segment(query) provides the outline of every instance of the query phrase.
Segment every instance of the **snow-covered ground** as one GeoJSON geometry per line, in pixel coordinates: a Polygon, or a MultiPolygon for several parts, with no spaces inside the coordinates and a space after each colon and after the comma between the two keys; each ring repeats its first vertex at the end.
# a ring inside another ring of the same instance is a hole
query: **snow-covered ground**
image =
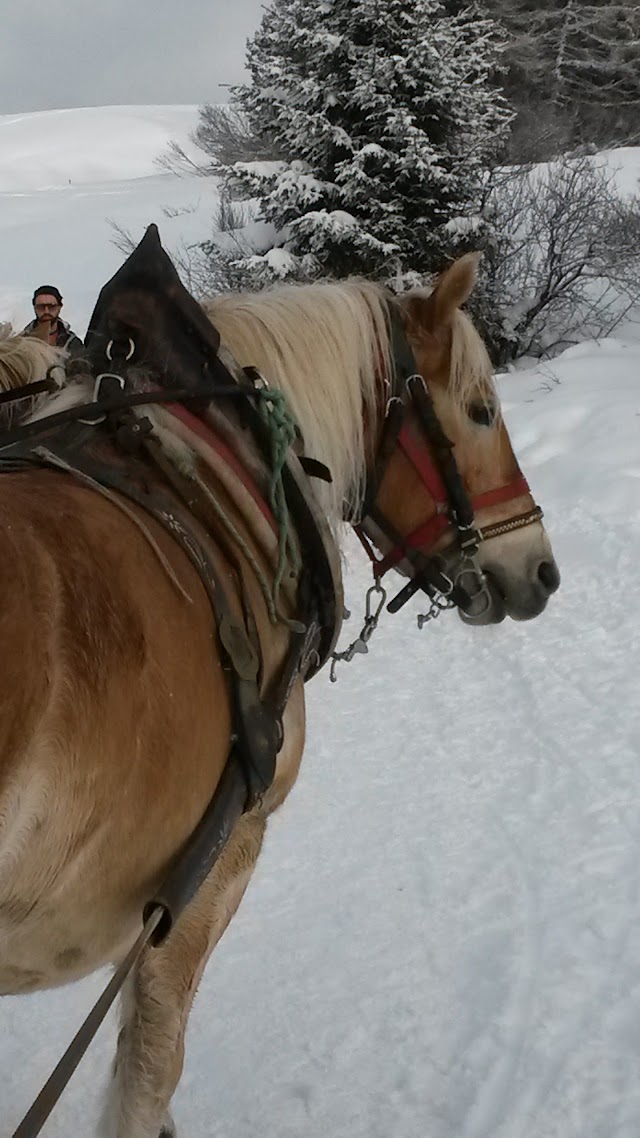
{"type": "Polygon", "coordinates": [[[165,171],[156,162],[172,140],[179,142],[192,157],[204,157],[188,141],[197,121],[197,107],[118,107],[86,108],[0,116],[0,320],[10,320],[20,327],[33,317],[31,298],[34,288],[43,283],[58,285],[65,299],[63,316],[83,336],[100,287],[114,273],[124,258],[114,243],[113,221],[138,239],[152,220],[160,225],[166,247],[173,249],[208,236],[215,202],[215,182],[193,175],[185,178],[165,171]]]}
{"type": "MultiPolygon", "coordinates": [[[[616,340],[580,345],[550,364],[500,380],[507,420],[525,471],[543,508],[563,577],[561,590],[537,622],[471,631],[449,613],[420,633],[408,608],[385,620],[367,655],[342,668],[336,686],[322,674],[309,687],[309,739],[299,783],[271,826],[263,858],[242,907],[205,974],[192,1016],[185,1073],[175,1101],[182,1138],[637,1138],[640,1133],[640,594],[640,346],[622,329],[616,340]]],[[[2,198],[3,290],[16,307],[41,275],[55,280],[83,316],[119,258],[110,247],[105,215],[141,227],[183,190],[167,175],[140,176],[138,162],[112,155],[117,184],[105,169],[83,189],[37,188],[36,137],[21,184],[18,159],[2,198]],[[45,266],[46,241],[58,232],[65,259],[45,266]],[[26,208],[30,223],[13,247],[26,208]],[[13,259],[3,256],[7,234],[13,259]]],[[[1,1001],[0,1010],[0,1136],[8,1137],[105,981],[97,976],[71,989],[1,1001]]],[[[109,1020],[44,1132],[48,1138],[90,1137],[115,1040],[115,1023],[109,1020]]],[[[356,626],[369,577],[354,542],[348,545],[347,597],[356,626]]],[[[177,220],[160,226],[168,244],[181,236],[177,220]]],[[[169,133],[186,112],[163,109],[169,133]]],[[[0,120],[0,179],[9,180],[1,157],[6,120],[0,120]]]]}

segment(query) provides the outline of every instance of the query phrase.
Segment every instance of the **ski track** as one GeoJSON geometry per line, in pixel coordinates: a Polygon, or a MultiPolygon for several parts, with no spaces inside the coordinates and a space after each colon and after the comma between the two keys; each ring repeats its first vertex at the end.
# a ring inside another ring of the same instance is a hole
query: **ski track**
{"type": "MultiPolygon", "coordinates": [[[[602,968],[595,973],[593,987],[584,985],[579,1011],[568,1017],[559,1039],[536,1062],[535,1078],[528,1077],[521,1093],[514,1095],[523,1058],[531,1057],[532,1048],[527,1036],[535,1036],[534,994],[546,928],[553,928],[548,914],[538,912],[538,890],[530,876],[542,823],[552,817],[554,803],[539,792],[550,780],[538,778],[536,791],[521,803],[518,820],[519,830],[529,829],[524,853],[515,839],[507,836],[507,844],[518,867],[525,929],[520,966],[524,980],[514,988],[510,1003],[512,1027],[464,1123],[462,1133],[471,1138],[499,1134],[509,1138],[537,1138],[542,1134],[604,1134],[601,1125],[616,1126],[612,1102],[628,1112],[637,1071],[632,1070],[624,1086],[618,1076],[616,1098],[607,1100],[606,1124],[601,1114],[593,1130],[587,1130],[581,1113],[575,1131],[560,1103],[558,1113],[561,1120],[558,1130],[543,1121],[544,1111],[552,1103],[567,1069],[579,1055],[582,1041],[591,1039],[609,1022],[624,999],[630,977],[634,988],[639,955],[628,913],[638,911],[638,831],[629,821],[627,807],[637,805],[637,794],[619,802],[602,798],[601,778],[612,774],[609,766],[591,768],[577,760],[575,742],[549,724],[549,704],[538,696],[536,681],[528,679],[521,657],[508,647],[504,650],[510,655],[518,690],[527,692],[540,746],[546,754],[545,762],[566,768],[574,782],[582,782],[593,803],[584,810],[587,817],[608,813],[627,840],[573,859],[571,872],[586,868],[606,878],[612,855],[622,854],[616,867],[625,886],[626,904],[604,941],[602,968]]],[[[598,738],[599,714],[582,669],[573,681],[564,674],[561,689],[563,702],[572,697],[581,708],[590,712],[589,727],[598,738]]],[[[615,627],[618,608],[625,609],[612,582],[600,598],[601,613],[595,604],[591,610],[595,643],[609,647],[597,633],[610,622],[615,627]]],[[[624,550],[625,535],[613,528],[611,534],[602,533],[603,545],[608,537],[613,548],[624,550]]],[[[604,700],[602,716],[610,715],[610,701],[604,700]]],[[[620,697],[621,706],[628,706],[623,690],[620,697]]],[[[635,676],[632,660],[626,676],[635,676]]],[[[599,905],[592,904],[591,917],[599,905]]],[[[629,699],[634,692],[629,682],[629,699]]],[[[566,715],[573,724],[577,717],[566,715]]],[[[542,986],[549,981],[543,974],[542,986]]]]}

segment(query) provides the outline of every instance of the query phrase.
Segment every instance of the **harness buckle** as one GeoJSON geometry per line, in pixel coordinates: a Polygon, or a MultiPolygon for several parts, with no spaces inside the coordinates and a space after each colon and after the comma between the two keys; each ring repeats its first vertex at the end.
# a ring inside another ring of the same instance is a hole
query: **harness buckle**
{"type": "MultiPolygon", "coordinates": [[[[126,384],[125,378],[114,372],[103,372],[98,375],[95,380],[93,392],[93,403],[100,402],[103,398],[108,398],[110,393],[103,390],[104,381],[109,381],[109,385],[112,389],[117,385],[118,392],[124,392],[126,384]]],[[[105,421],[106,417],[106,412],[93,419],[80,419],[79,421],[84,425],[95,426],[105,421]]]]}
{"type": "Polygon", "coordinates": [[[460,547],[464,555],[474,554],[478,549],[480,544],[483,539],[482,531],[473,525],[467,526],[463,526],[457,525],[460,547]]]}

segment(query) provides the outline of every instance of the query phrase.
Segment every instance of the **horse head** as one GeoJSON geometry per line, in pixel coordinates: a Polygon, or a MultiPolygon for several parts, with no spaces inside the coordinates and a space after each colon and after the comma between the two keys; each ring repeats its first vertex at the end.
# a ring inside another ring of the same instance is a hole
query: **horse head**
{"type": "Polygon", "coordinates": [[[517,620],[531,619],[541,613],[561,580],[541,518],[519,467],[500,408],[490,360],[482,339],[461,307],[471,294],[477,271],[478,255],[470,254],[460,258],[440,276],[431,292],[411,292],[396,302],[406,340],[391,338],[392,372],[383,422],[377,439],[373,483],[363,513],[362,528],[384,555],[373,567],[378,578],[392,565],[413,578],[414,584],[404,592],[407,598],[418,584],[432,594],[454,599],[463,620],[472,624],[498,623],[507,615],[517,620]]]}

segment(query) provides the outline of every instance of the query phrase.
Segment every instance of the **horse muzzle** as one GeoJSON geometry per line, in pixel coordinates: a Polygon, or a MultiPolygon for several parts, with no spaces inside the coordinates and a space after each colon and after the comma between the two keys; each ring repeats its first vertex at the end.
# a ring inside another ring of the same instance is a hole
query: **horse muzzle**
{"type": "Polygon", "coordinates": [[[507,616],[516,621],[532,620],[543,612],[549,599],[560,587],[560,573],[554,560],[550,555],[540,559],[534,559],[526,567],[523,573],[519,574],[498,564],[488,564],[484,566],[482,588],[470,597],[470,603],[458,612],[464,623],[472,625],[484,625],[501,623],[507,616]]]}

